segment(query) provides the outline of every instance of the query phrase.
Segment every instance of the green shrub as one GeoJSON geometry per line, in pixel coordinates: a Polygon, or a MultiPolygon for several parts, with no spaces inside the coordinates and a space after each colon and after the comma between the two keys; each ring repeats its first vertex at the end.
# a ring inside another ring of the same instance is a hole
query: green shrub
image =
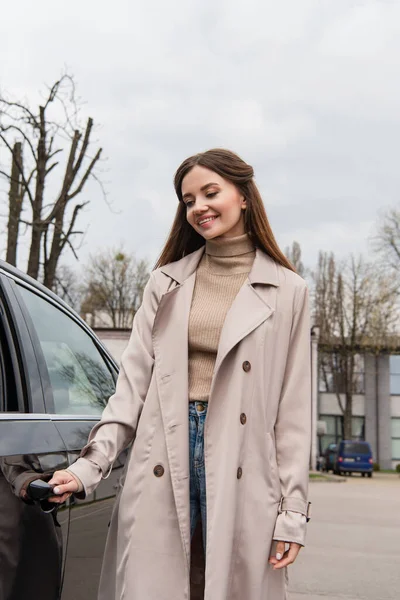
{"type": "Polygon", "coordinates": [[[400,474],[400,463],[398,464],[397,464],[396,468],[396,472],[400,474]]]}
{"type": "Polygon", "coordinates": [[[373,463],[373,471],[380,471],[380,464],[378,463],[373,463]]]}

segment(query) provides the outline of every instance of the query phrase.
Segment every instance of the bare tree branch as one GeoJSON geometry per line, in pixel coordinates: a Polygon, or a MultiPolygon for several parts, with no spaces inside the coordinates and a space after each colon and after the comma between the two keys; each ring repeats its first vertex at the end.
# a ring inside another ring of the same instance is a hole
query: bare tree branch
{"type": "Polygon", "coordinates": [[[20,103],[11,101],[7,101],[4,97],[1,97],[1,103],[11,108],[16,108],[20,109],[23,113],[27,115],[28,121],[29,124],[33,124],[37,127],[38,127],[38,123],[36,119],[36,116],[32,113],[28,107],[20,103]]]}
{"type": "MultiPolygon", "coordinates": [[[[16,165],[21,176],[21,177],[23,184],[32,206],[34,205],[34,199],[29,187],[28,183],[25,177],[23,170],[23,166],[16,161],[16,165]]],[[[11,145],[2,133],[0,133],[0,139],[11,153],[11,156],[13,153],[13,149],[11,145]]]]}
{"type": "Polygon", "coordinates": [[[99,159],[102,151],[102,149],[99,149],[96,155],[91,162],[84,175],[76,190],[68,195],[68,199],[70,200],[77,196],[81,192],[91,173],[95,165],[99,159]]]}
{"type": "Polygon", "coordinates": [[[0,129],[3,134],[3,135],[10,131],[15,131],[19,133],[22,137],[24,141],[29,147],[30,148],[33,160],[36,162],[36,152],[31,141],[24,131],[19,127],[15,125],[8,125],[10,126],[0,127],[0,129]]]}
{"type": "Polygon", "coordinates": [[[91,139],[94,128],[93,119],[89,117],[84,128],[78,125],[78,105],[76,99],[74,78],[66,72],[46,91],[35,115],[26,102],[12,102],[0,94],[0,142],[11,155],[14,142],[10,137],[17,136],[30,149],[31,159],[20,164],[17,156],[14,162],[14,176],[2,168],[0,175],[11,185],[21,185],[20,199],[28,195],[31,215],[19,215],[19,223],[31,228],[32,232],[28,265],[28,274],[38,278],[43,273],[43,280],[48,287],[52,287],[55,277],[59,258],[66,248],[71,248],[75,257],[77,245],[72,243],[72,239],[84,234],[76,225],[80,211],[88,202],[80,202],[74,206],[73,200],[82,193],[88,180],[92,176],[100,185],[104,198],[106,198],[104,186],[94,171],[102,153],[102,148],[95,149],[94,158],[90,156],[91,139]],[[55,197],[49,198],[52,187],[47,185],[47,178],[62,169],[60,192],[55,197]],[[53,117],[55,104],[61,105],[65,117],[53,117]],[[66,162],[54,158],[68,147],[66,162]],[[73,212],[69,224],[65,223],[70,207],[73,212]]]}

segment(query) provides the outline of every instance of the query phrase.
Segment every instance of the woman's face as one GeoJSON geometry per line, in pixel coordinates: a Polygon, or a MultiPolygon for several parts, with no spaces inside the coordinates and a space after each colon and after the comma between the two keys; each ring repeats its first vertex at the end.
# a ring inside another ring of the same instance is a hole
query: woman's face
{"type": "Polygon", "coordinates": [[[235,185],[223,178],[213,171],[201,166],[196,165],[184,178],[182,182],[182,191],[183,201],[186,206],[186,217],[191,226],[206,239],[212,239],[218,236],[223,237],[234,237],[245,233],[243,209],[247,206],[243,196],[235,185]],[[207,217],[212,219],[203,222],[207,217]]]}

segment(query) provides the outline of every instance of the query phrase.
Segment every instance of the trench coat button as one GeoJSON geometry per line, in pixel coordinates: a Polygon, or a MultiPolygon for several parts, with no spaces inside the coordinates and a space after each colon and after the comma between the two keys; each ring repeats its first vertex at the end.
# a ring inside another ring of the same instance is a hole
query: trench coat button
{"type": "Polygon", "coordinates": [[[245,372],[249,372],[251,368],[251,363],[248,361],[244,361],[242,365],[242,367],[245,372]]]}
{"type": "Polygon", "coordinates": [[[161,477],[164,473],[164,467],[161,465],[156,465],[153,470],[154,475],[157,477],[161,477]]]}
{"type": "Polygon", "coordinates": [[[240,420],[241,424],[245,424],[247,420],[246,414],[244,413],[243,412],[240,416],[240,420]]]}
{"type": "Polygon", "coordinates": [[[237,470],[237,479],[240,479],[242,476],[242,469],[240,466],[237,470]]]}

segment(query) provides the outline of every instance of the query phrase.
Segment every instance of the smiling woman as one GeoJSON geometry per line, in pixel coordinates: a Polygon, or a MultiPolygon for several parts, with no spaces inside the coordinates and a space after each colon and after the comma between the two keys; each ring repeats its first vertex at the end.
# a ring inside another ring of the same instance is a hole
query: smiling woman
{"type": "Polygon", "coordinates": [[[266,214],[263,201],[254,180],[254,169],[232,151],[217,148],[190,157],[183,162],[175,173],[174,184],[179,203],[169,236],[154,268],[177,260],[203,246],[207,239],[219,237],[233,237],[246,232],[256,246],[262,249],[279,264],[293,271],[292,266],[277,244],[266,214]],[[211,226],[200,227],[198,221],[210,216],[217,217],[211,226]]]}
{"type": "Polygon", "coordinates": [[[245,230],[243,212],[246,208],[246,200],[235,185],[209,169],[196,165],[184,178],[182,184],[183,201],[187,209],[187,220],[193,228],[201,233],[206,240],[217,236],[226,237],[232,237],[243,234],[245,230]]]}
{"type": "Polygon", "coordinates": [[[143,302],[134,319],[132,334],[122,360],[117,386],[78,461],[51,481],[62,500],[72,492],[91,494],[123,448],[132,443],[123,485],[111,521],[99,592],[100,600],[187,600],[283,600],[287,597],[285,569],[294,561],[305,542],[306,523],[310,515],[307,495],[310,442],[310,329],[307,286],[280,250],[272,233],[251,167],[229,150],[215,149],[186,159],[175,173],[175,187],[179,202],[170,235],[144,292],[143,302]]]}

